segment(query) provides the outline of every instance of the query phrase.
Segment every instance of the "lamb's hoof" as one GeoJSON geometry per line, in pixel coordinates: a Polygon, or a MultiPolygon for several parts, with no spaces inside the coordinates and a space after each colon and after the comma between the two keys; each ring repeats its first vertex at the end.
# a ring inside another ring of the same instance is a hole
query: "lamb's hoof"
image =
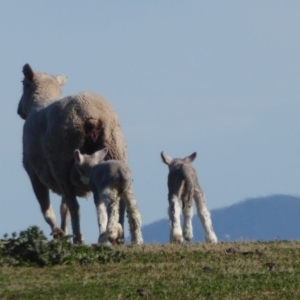
{"type": "Polygon", "coordinates": [[[137,239],[139,240],[134,240],[130,243],[133,245],[143,245],[143,239],[137,239]]]}
{"type": "Polygon", "coordinates": [[[190,242],[192,240],[193,236],[194,235],[190,232],[184,233],[186,232],[183,233],[184,239],[188,242],[190,242]]]}
{"type": "Polygon", "coordinates": [[[116,244],[120,245],[125,243],[125,241],[123,237],[120,237],[116,239],[116,244]]]}
{"type": "Polygon", "coordinates": [[[124,241],[123,230],[122,225],[118,223],[116,227],[115,226],[113,230],[110,229],[108,233],[108,238],[109,242],[113,245],[117,245],[124,244],[125,240],[124,241]]]}
{"type": "Polygon", "coordinates": [[[108,238],[109,242],[113,245],[117,245],[124,244],[124,239],[119,237],[115,238],[116,237],[109,236],[108,238]]]}
{"type": "Polygon", "coordinates": [[[98,239],[98,244],[106,244],[108,240],[107,233],[106,232],[101,234],[100,235],[98,239]]]}
{"type": "Polygon", "coordinates": [[[215,236],[206,237],[206,242],[209,243],[216,244],[218,241],[216,236],[214,235],[215,236]]]}
{"type": "Polygon", "coordinates": [[[176,244],[182,244],[182,241],[180,240],[173,240],[169,243],[176,244]]]}
{"type": "Polygon", "coordinates": [[[120,245],[125,243],[123,242],[125,242],[123,237],[114,238],[114,237],[109,236],[108,238],[109,242],[113,245],[120,245]]]}
{"type": "Polygon", "coordinates": [[[180,244],[184,241],[183,240],[182,236],[176,235],[175,235],[171,237],[170,242],[171,243],[176,244],[180,244]]]}
{"type": "Polygon", "coordinates": [[[65,235],[64,231],[60,228],[56,227],[57,228],[54,228],[50,235],[52,235],[54,239],[60,239],[65,236],[65,235]]]}

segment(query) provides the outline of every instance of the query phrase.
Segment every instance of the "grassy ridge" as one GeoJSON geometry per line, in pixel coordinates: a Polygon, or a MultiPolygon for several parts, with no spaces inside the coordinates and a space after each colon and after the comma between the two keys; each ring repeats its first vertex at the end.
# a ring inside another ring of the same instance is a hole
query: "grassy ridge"
{"type": "Polygon", "coordinates": [[[137,247],[125,246],[118,247],[124,258],[118,262],[112,261],[105,263],[77,264],[46,267],[13,267],[1,266],[0,271],[0,299],[138,299],[142,298],[157,299],[300,299],[300,242],[290,242],[276,241],[267,243],[228,243],[213,245],[200,244],[178,245],[149,245],[137,247]]]}

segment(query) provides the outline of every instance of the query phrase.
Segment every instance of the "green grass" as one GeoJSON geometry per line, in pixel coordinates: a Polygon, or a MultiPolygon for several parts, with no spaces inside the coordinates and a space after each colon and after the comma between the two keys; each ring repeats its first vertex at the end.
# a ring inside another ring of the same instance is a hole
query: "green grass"
{"type": "Polygon", "coordinates": [[[220,243],[216,245],[200,244],[170,245],[120,246],[108,250],[112,259],[104,260],[93,260],[83,263],[79,259],[68,260],[68,265],[47,265],[40,267],[33,264],[29,267],[25,265],[13,266],[3,264],[0,270],[0,299],[144,299],[250,299],[300,299],[300,242],[275,241],[266,243],[251,242],[225,243],[220,243]],[[119,259],[113,260],[115,253],[119,253],[119,259]]]}

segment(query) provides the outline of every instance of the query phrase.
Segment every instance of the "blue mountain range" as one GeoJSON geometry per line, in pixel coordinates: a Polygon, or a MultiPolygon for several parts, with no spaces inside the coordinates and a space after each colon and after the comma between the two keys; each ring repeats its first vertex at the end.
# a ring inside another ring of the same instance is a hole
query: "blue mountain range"
{"type": "MultiPolygon", "coordinates": [[[[284,240],[296,240],[300,239],[300,197],[285,195],[273,195],[265,197],[251,198],[230,206],[219,209],[210,210],[214,229],[219,241],[257,241],[284,240]]],[[[169,243],[169,223],[167,217],[142,227],[143,238],[145,243],[169,243]]],[[[194,214],[193,221],[194,235],[193,242],[204,242],[204,235],[201,223],[197,216],[194,214]]]]}

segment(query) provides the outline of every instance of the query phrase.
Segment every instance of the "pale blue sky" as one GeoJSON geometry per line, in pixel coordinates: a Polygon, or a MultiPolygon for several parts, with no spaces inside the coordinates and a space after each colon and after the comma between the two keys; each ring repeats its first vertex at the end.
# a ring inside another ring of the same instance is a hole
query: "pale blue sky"
{"type": "MultiPolygon", "coordinates": [[[[159,160],[161,150],[171,157],[184,157],[197,150],[198,157],[194,163],[210,209],[223,207],[250,197],[280,193],[300,195],[300,101],[300,40],[300,1],[294,1],[72,1],[0,1],[1,82],[0,99],[2,105],[0,134],[2,147],[0,161],[1,171],[1,189],[0,234],[22,230],[33,224],[40,226],[48,236],[50,230],[44,221],[27,176],[22,166],[22,148],[21,143],[23,122],[16,112],[21,93],[22,67],[28,62],[34,70],[68,76],[68,81],[63,88],[63,96],[83,91],[91,91],[101,94],[111,102],[119,116],[128,146],[130,167],[134,178],[134,188],[144,225],[167,216],[167,167],[159,160]]],[[[96,216],[93,200],[79,199],[82,211],[81,221],[83,234],[87,243],[96,242],[98,235],[96,216]]],[[[52,202],[59,222],[59,198],[55,195],[52,202]]]]}

